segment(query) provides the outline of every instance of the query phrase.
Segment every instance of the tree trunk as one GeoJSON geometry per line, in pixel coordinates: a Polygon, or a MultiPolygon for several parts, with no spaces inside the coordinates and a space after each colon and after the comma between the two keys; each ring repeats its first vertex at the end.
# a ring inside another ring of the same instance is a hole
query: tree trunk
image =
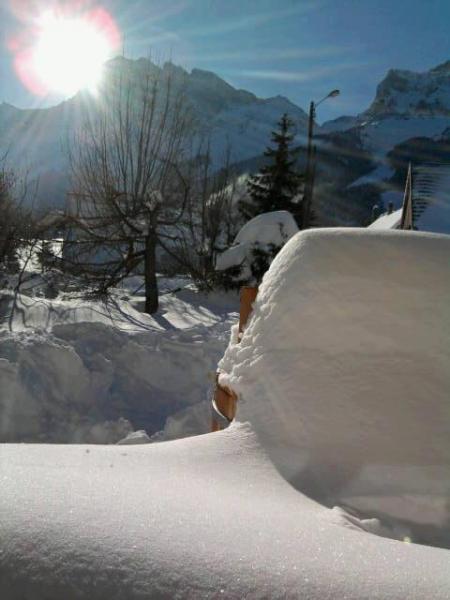
{"type": "Polygon", "coordinates": [[[145,282],[145,312],[148,314],[153,314],[157,312],[159,303],[158,300],[158,288],[156,274],[156,243],[157,239],[155,230],[151,229],[145,239],[145,268],[144,272],[145,282]]]}

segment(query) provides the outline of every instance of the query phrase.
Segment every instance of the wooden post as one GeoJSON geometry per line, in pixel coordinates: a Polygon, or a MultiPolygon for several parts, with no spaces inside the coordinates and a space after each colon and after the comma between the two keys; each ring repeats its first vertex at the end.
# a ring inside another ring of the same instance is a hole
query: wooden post
{"type": "Polygon", "coordinates": [[[409,164],[405,188],[401,220],[400,229],[405,230],[410,230],[414,229],[414,216],[413,205],[412,172],[412,167],[410,162],[409,164]]]}
{"type": "MultiPolygon", "coordinates": [[[[214,400],[218,410],[230,421],[234,419],[236,412],[236,407],[237,397],[234,392],[225,386],[221,386],[218,382],[218,375],[217,373],[216,388],[214,392],[214,400]]],[[[216,418],[213,417],[211,430],[214,432],[222,429],[221,425],[216,418]]]]}
{"type": "Polygon", "coordinates": [[[242,334],[253,308],[253,304],[256,298],[258,291],[258,287],[242,287],[240,293],[240,312],[239,329],[239,333],[242,334]]]}
{"type": "MultiPolygon", "coordinates": [[[[233,420],[236,414],[237,395],[232,390],[227,387],[220,385],[218,381],[219,373],[216,376],[216,387],[214,393],[214,401],[217,408],[229,421],[233,420]]],[[[240,294],[240,308],[239,331],[239,341],[250,316],[258,291],[258,287],[242,287],[240,294]]],[[[221,425],[213,415],[212,421],[211,430],[212,432],[221,430],[221,425]]]]}

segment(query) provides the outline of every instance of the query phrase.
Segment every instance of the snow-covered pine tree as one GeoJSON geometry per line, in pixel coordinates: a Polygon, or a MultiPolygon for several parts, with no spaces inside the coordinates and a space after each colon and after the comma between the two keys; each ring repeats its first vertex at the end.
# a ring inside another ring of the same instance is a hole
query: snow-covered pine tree
{"type": "Polygon", "coordinates": [[[239,202],[239,210],[246,219],[252,218],[258,214],[287,209],[298,221],[300,206],[297,202],[304,178],[295,168],[298,149],[291,148],[294,137],[292,131],[294,124],[285,112],[278,123],[278,129],[272,132],[271,137],[274,147],[268,146],[263,155],[269,159],[268,164],[257,173],[249,177],[247,186],[248,194],[248,199],[239,202]]]}

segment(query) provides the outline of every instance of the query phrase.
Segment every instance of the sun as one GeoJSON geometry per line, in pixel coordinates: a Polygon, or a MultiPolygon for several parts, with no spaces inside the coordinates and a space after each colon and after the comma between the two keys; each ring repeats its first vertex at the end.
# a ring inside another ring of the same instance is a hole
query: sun
{"type": "Polygon", "coordinates": [[[110,56],[112,51],[107,35],[93,23],[83,18],[74,18],[60,17],[48,12],[40,20],[38,37],[32,54],[33,68],[37,76],[47,90],[51,92],[69,96],[84,88],[94,91],[97,87],[101,78],[103,66],[110,56]]]}
{"type": "Polygon", "coordinates": [[[28,8],[20,14],[20,27],[6,39],[6,44],[13,56],[13,64],[18,77],[27,89],[35,95],[43,97],[56,95],[71,96],[83,88],[96,90],[102,75],[104,63],[118,52],[122,45],[122,35],[119,27],[112,14],[105,8],[97,4],[95,0],[65,0],[64,3],[53,1],[53,8],[42,11],[43,2],[23,2],[28,8]]]}

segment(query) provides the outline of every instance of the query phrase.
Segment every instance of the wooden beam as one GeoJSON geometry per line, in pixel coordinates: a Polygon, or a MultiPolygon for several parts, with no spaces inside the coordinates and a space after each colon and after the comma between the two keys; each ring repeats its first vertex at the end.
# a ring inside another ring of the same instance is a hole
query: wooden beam
{"type": "Polygon", "coordinates": [[[402,210],[402,215],[400,225],[400,229],[405,230],[410,230],[414,229],[413,210],[412,178],[412,168],[411,163],[409,163],[407,176],[404,195],[402,210]]]}
{"type": "MultiPolygon", "coordinates": [[[[228,387],[220,385],[218,381],[219,373],[216,373],[216,387],[214,393],[214,403],[220,413],[230,422],[234,419],[236,414],[237,396],[235,392],[228,387]]],[[[239,343],[242,335],[247,323],[253,309],[253,304],[257,296],[258,291],[258,287],[242,287],[240,293],[240,307],[239,330],[239,343]]],[[[222,429],[221,423],[213,414],[211,426],[211,431],[218,431],[222,429]]]]}
{"type": "Polygon", "coordinates": [[[239,333],[242,334],[250,316],[253,308],[253,304],[257,296],[258,291],[258,287],[246,287],[241,287],[240,296],[240,310],[239,329],[239,333]]]}

